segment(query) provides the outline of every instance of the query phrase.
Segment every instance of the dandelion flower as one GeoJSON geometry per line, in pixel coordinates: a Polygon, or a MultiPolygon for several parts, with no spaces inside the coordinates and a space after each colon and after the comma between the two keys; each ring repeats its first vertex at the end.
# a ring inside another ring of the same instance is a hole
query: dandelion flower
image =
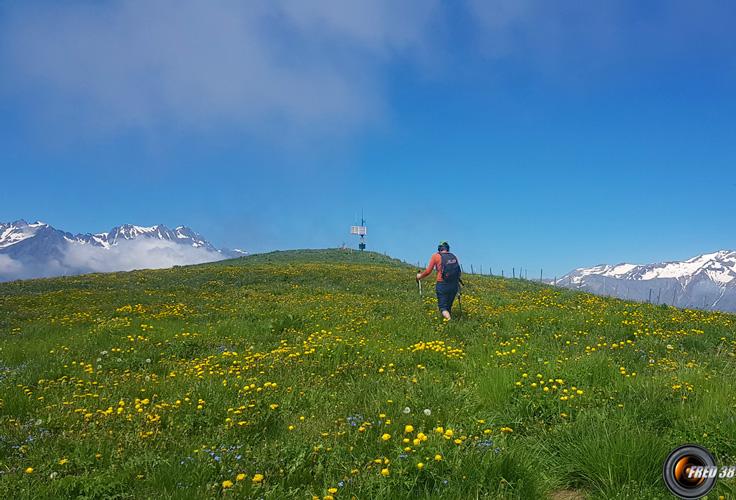
{"type": "Polygon", "coordinates": [[[242,481],[246,479],[246,475],[243,473],[241,473],[236,476],[236,481],[242,481]]]}
{"type": "Polygon", "coordinates": [[[229,480],[226,480],[222,482],[222,488],[225,489],[231,488],[233,486],[233,482],[229,480]]]}
{"type": "Polygon", "coordinates": [[[407,433],[411,433],[414,431],[414,427],[410,424],[409,424],[405,426],[404,432],[407,433]]]}
{"type": "Polygon", "coordinates": [[[434,456],[434,460],[437,461],[442,461],[443,459],[442,455],[441,454],[437,454],[434,456]]]}
{"type": "Polygon", "coordinates": [[[383,468],[380,473],[384,477],[388,477],[390,474],[390,470],[387,468],[383,468]]]}
{"type": "Polygon", "coordinates": [[[333,487],[327,489],[328,493],[333,494],[337,493],[337,488],[333,487]]]}
{"type": "Polygon", "coordinates": [[[417,462],[417,468],[422,471],[425,466],[425,464],[421,462],[419,462],[418,464],[417,462]]]}
{"type": "Polygon", "coordinates": [[[252,481],[254,483],[260,483],[264,480],[264,476],[262,474],[258,473],[253,476],[252,481]]]}
{"type": "Polygon", "coordinates": [[[27,467],[24,471],[26,474],[30,474],[34,472],[34,469],[32,467],[27,467]]]}
{"type": "Polygon", "coordinates": [[[381,437],[381,438],[383,441],[387,441],[391,439],[391,435],[387,433],[384,433],[381,437]]]}

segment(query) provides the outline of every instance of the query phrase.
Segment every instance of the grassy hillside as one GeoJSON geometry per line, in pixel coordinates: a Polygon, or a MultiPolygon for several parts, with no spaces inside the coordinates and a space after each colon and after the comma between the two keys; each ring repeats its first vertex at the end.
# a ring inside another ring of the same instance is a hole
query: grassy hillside
{"type": "MultiPolygon", "coordinates": [[[[665,455],[678,444],[697,441],[711,449],[722,463],[736,463],[735,395],[736,316],[631,303],[581,294],[518,280],[470,276],[462,298],[463,316],[448,324],[438,321],[431,285],[420,301],[411,267],[376,254],[336,252],[282,252],[200,266],[0,284],[0,497],[179,498],[206,497],[311,498],[493,497],[512,498],[669,498],[659,477],[665,455]]],[[[720,482],[716,495],[733,496],[734,480],[720,482]]]]}

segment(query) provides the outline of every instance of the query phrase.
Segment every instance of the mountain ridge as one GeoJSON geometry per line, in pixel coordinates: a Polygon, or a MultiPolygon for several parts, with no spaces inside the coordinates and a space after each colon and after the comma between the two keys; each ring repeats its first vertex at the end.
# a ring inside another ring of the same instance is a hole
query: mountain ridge
{"type": "Polygon", "coordinates": [[[609,295],[627,299],[653,302],[664,303],[676,306],[736,312],[736,251],[724,249],[714,252],[701,254],[681,261],[670,261],[641,265],[625,263],[614,264],[600,264],[596,266],[577,268],[556,281],[556,285],[603,295],[609,295]]]}

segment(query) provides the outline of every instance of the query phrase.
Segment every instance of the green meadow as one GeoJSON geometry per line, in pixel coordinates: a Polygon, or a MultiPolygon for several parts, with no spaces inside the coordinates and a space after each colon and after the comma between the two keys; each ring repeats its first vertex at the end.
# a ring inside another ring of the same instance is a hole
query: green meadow
{"type": "MultiPolygon", "coordinates": [[[[517,279],[466,275],[460,313],[450,323],[439,321],[431,281],[420,298],[414,278],[415,268],[378,254],[329,250],[278,252],[199,266],[0,283],[0,498],[256,498],[279,499],[469,498],[568,499],[591,498],[671,498],[660,479],[663,462],[670,449],[690,441],[708,447],[722,465],[736,462],[736,316],[602,298],[517,279]]],[[[736,497],[736,480],[721,480],[709,498],[736,497]]]]}

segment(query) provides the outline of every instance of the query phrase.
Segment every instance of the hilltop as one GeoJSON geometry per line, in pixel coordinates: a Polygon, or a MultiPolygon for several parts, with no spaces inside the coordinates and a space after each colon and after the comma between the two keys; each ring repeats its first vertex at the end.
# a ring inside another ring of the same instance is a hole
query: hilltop
{"type": "Polygon", "coordinates": [[[310,263],[325,263],[380,264],[387,264],[397,266],[406,266],[410,265],[399,260],[380,253],[369,251],[359,251],[351,249],[307,249],[276,251],[245,256],[238,260],[230,260],[220,261],[220,265],[231,265],[241,262],[258,264],[262,263],[287,264],[310,263]]]}
{"type": "MultiPolygon", "coordinates": [[[[668,498],[660,477],[663,460],[672,447],[694,441],[711,449],[720,464],[736,462],[736,422],[733,418],[736,345],[736,316],[605,298],[522,280],[466,275],[461,314],[449,324],[438,321],[431,285],[420,300],[414,280],[414,267],[380,254],[330,250],[274,252],[196,266],[0,283],[0,494],[41,498],[193,498],[249,497],[270,498],[407,498],[412,496],[454,498],[668,498]]],[[[714,494],[734,495],[733,481],[720,481],[714,494]]]]}

